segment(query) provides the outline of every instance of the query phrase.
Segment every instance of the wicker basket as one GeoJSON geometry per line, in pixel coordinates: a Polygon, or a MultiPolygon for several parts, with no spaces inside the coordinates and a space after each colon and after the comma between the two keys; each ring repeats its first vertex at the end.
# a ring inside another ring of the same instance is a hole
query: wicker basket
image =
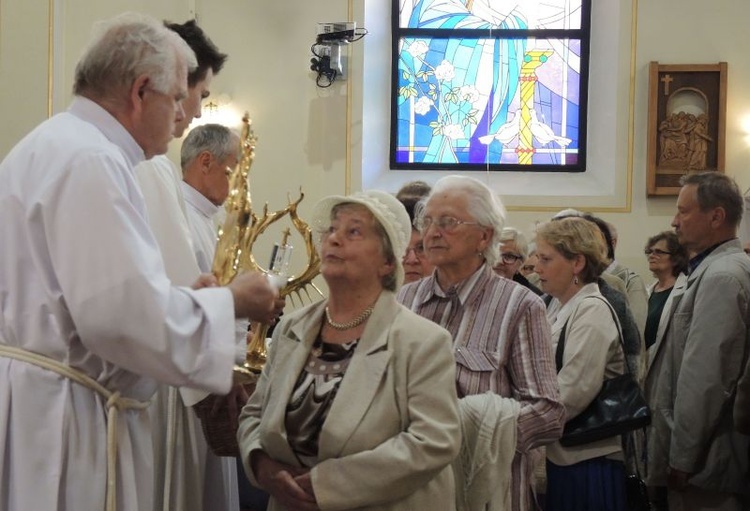
{"type": "MultiPolygon", "coordinates": [[[[204,435],[209,446],[213,453],[218,456],[236,457],[240,455],[237,440],[237,430],[231,423],[228,411],[225,396],[210,395],[193,407],[201,422],[204,435]]],[[[251,382],[242,383],[249,396],[254,392],[256,383],[251,382]]]]}

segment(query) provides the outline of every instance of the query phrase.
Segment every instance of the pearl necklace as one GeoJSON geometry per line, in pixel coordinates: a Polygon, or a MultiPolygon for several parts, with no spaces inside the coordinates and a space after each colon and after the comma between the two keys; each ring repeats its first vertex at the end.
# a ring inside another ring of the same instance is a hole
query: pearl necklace
{"type": "Polygon", "coordinates": [[[370,316],[374,309],[374,305],[371,305],[351,321],[344,323],[338,323],[332,320],[328,306],[325,307],[325,315],[327,324],[336,330],[343,331],[355,328],[361,324],[370,316]]]}

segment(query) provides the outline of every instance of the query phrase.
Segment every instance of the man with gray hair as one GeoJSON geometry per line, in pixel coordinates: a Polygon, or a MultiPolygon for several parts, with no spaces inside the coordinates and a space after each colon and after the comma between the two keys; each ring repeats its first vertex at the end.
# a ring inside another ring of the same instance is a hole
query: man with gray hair
{"type": "MultiPolygon", "coordinates": [[[[234,460],[227,457],[217,457],[210,450],[192,406],[208,396],[206,392],[187,387],[176,388],[164,385],[159,388],[149,409],[155,449],[154,511],[166,511],[177,509],[184,511],[201,511],[206,508],[233,509],[238,507],[238,477],[234,460]]],[[[135,171],[145,202],[149,224],[161,251],[167,276],[175,285],[188,285],[202,272],[194,254],[195,245],[187,217],[185,201],[181,190],[182,172],[166,155],[160,155],[136,165],[135,171]]],[[[202,101],[209,96],[213,77],[221,71],[227,58],[193,19],[181,24],[165,22],[165,26],[180,36],[195,53],[197,66],[188,73],[187,97],[182,102],[184,117],[174,125],[173,137],[181,138],[193,120],[201,117],[202,101]]],[[[241,387],[235,386],[231,394],[236,394],[241,387]]]]}
{"type": "Polygon", "coordinates": [[[166,151],[176,123],[184,117],[181,102],[187,95],[187,72],[195,63],[194,55],[179,37],[151,18],[129,13],[102,24],[75,70],[75,97],[69,109],[44,122],[16,145],[0,165],[0,245],[5,250],[0,265],[0,446],[0,508],[5,511],[114,509],[131,511],[151,509],[153,494],[153,453],[149,421],[143,411],[159,382],[225,393],[230,389],[235,355],[233,319],[241,316],[271,322],[283,302],[264,277],[257,273],[242,275],[227,287],[216,287],[215,277],[201,276],[191,288],[173,286],[166,276],[160,252],[147,223],[144,203],[132,168],[139,162],[166,151]]]}
{"type": "MultiPolygon", "coordinates": [[[[181,164],[183,179],[180,184],[187,222],[191,235],[194,257],[201,272],[211,272],[217,240],[219,210],[229,194],[229,177],[233,168],[239,163],[240,139],[236,133],[225,127],[217,124],[206,124],[192,129],[184,140],[181,150],[181,164]]],[[[185,430],[195,430],[185,454],[186,462],[198,458],[199,466],[185,467],[185,471],[193,474],[197,478],[188,485],[184,479],[172,481],[182,489],[171,498],[172,505],[163,509],[173,509],[178,504],[182,511],[212,509],[236,509],[239,505],[237,473],[241,491],[247,478],[233,458],[215,455],[208,447],[198,418],[217,409],[228,410],[230,423],[236,423],[241,409],[250,397],[242,386],[238,384],[228,396],[217,396],[191,389],[180,389],[182,405],[179,410],[184,413],[185,430]],[[203,484],[201,499],[201,489],[195,488],[196,484],[203,484]],[[227,406],[217,406],[219,401],[225,402],[227,406]],[[189,501],[188,496],[197,497],[189,501]]],[[[237,320],[235,327],[236,337],[236,362],[240,364],[245,361],[247,346],[248,324],[247,320],[237,320]]]]}
{"type": "Polygon", "coordinates": [[[182,190],[186,203],[186,211],[195,246],[194,248],[199,267],[204,272],[210,272],[213,260],[217,238],[217,221],[216,216],[229,194],[229,177],[239,161],[240,140],[237,134],[224,126],[216,124],[207,124],[195,128],[188,135],[183,143],[181,151],[181,164],[183,175],[182,190]]]}
{"type": "Polygon", "coordinates": [[[653,361],[646,376],[645,388],[654,413],[648,448],[648,483],[652,486],[669,486],[669,509],[688,510],[745,510],[750,472],[748,465],[750,438],[734,429],[734,405],[737,385],[750,349],[750,259],[744,253],[736,234],[742,215],[742,197],[735,182],[726,175],[716,172],[703,172],[684,176],[677,202],[677,212],[672,222],[681,243],[694,256],[689,262],[689,274],[684,294],[676,298],[664,341],[652,356],[653,361]]]}

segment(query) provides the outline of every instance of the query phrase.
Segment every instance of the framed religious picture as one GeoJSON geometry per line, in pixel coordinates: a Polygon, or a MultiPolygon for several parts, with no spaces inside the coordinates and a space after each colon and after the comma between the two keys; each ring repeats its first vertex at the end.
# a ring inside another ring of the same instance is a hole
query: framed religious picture
{"type": "Polygon", "coordinates": [[[725,139],[727,84],[727,63],[701,64],[662,65],[657,62],[650,62],[649,97],[647,191],[649,196],[675,195],[679,193],[681,176],[693,172],[709,170],[723,172],[725,163],[725,139]]]}

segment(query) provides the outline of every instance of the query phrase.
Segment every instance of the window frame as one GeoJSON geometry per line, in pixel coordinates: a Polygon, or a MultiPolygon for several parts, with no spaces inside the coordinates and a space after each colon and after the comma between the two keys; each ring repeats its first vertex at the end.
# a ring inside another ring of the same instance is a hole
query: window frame
{"type": "Polygon", "coordinates": [[[581,27],[574,29],[506,29],[500,28],[484,29],[461,28],[457,29],[435,28],[400,28],[400,0],[391,0],[391,71],[389,164],[392,170],[423,171],[446,171],[450,172],[463,171],[521,172],[581,173],[586,171],[587,158],[588,120],[588,93],[592,20],[591,13],[592,5],[590,0],[581,0],[581,27]],[[402,38],[423,38],[434,39],[498,39],[502,40],[539,38],[580,40],[580,54],[577,159],[575,163],[558,164],[540,163],[523,164],[513,163],[446,163],[402,162],[397,161],[398,139],[398,106],[401,71],[399,65],[399,43],[402,38]]]}

